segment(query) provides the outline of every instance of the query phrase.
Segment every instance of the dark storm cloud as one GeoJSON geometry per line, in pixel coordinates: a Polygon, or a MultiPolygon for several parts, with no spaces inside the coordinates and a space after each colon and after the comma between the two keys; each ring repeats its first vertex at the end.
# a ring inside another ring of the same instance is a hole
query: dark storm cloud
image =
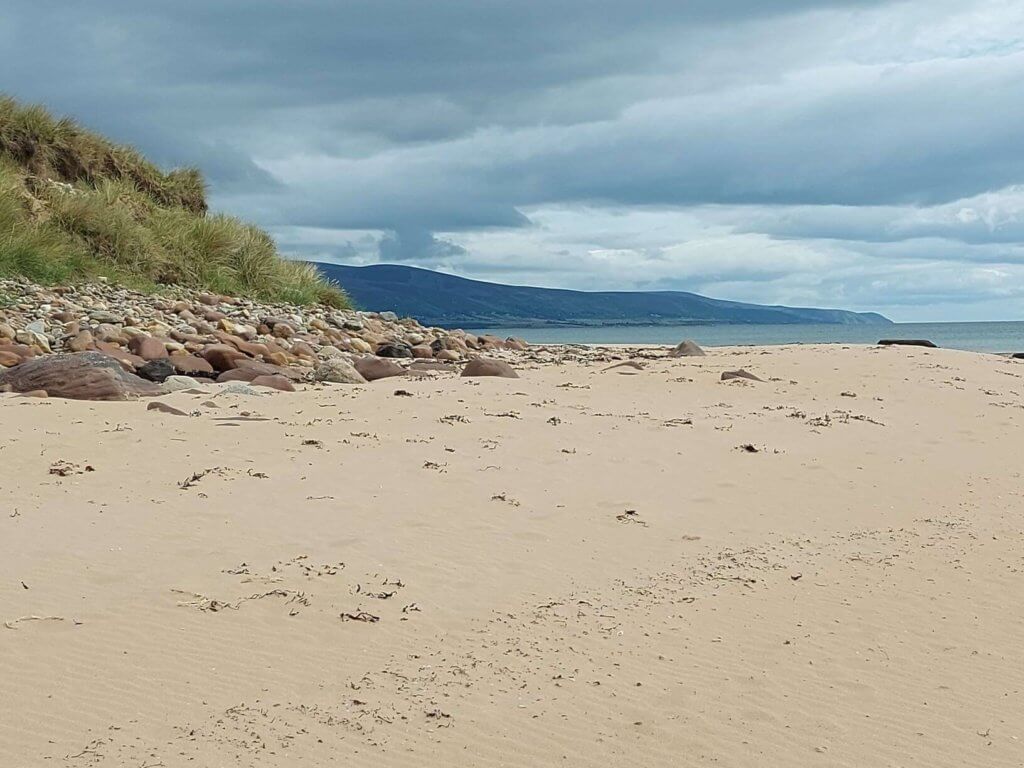
{"type": "Polygon", "coordinates": [[[451,242],[437,238],[428,231],[420,229],[405,228],[386,233],[379,243],[379,253],[384,262],[410,262],[422,260],[428,260],[434,263],[442,262],[448,258],[463,256],[467,253],[465,249],[451,242]]]}
{"type": "MultiPolygon", "coordinates": [[[[587,98],[546,104],[545,94],[610,77],[657,75],[664,48],[702,37],[708,29],[822,7],[811,0],[777,2],[697,0],[648,2],[639,7],[613,0],[574,0],[551,3],[483,3],[471,0],[424,3],[390,0],[358,2],[184,2],[165,4],[97,0],[88,4],[8,2],[0,22],[4,89],[25,100],[40,100],[170,162],[209,163],[216,187],[224,179],[252,177],[252,162],[243,155],[315,152],[348,158],[387,145],[403,146],[464,136],[487,127],[561,123],[613,116],[630,102],[628,94],[596,93],[587,98]],[[210,145],[224,149],[219,163],[210,162],[210,145]]],[[[501,201],[484,205],[490,212],[431,222],[435,227],[476,225],[481,220],[504,226],[517,218],[502,209],[535,201],[499,195],[501,201]]],[[[445,188],[453,206],[473,206],[475,188],[445,188]]],[[[498,167],[474,186],[508,183],[498,167]]],[[[405,205],[391,215],[391,226],[399,226],[410,213],[405,205]]],[[[426,205],[423,218],[437,217],[446,206],[426,205]]],[[[508,192],[526,193],[519,178],[508,192]]],[[[599,191],[605,197],[611,190],[606,179],[599,191]]],[[[464,183],[459,174],[452,174],[452,185],[464,183]]],[[[382,218],[390,216],[381,200],[382,218]]]]}

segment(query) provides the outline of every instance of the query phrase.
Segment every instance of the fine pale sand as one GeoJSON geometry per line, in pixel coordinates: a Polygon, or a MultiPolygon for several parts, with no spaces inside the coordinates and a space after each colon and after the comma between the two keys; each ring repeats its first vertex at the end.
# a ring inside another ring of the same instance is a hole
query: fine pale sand
{"type": "Polygon", "coordinates": [[[461,379],[448,374],[253,398],[179,393],[161,398],[192,416],[147,411],[147,402],[91,403],[4,397],[0,402],[4,499],[0,519],[0,766],[1020,766],[1024,758],[1024,362],[944,350],[822,346],[713,350],[705,358],[667,359],[634,350],[643,367],[603,370],[630,352],[594,352],[560,363],[519,361],[520,379],[461,379]],[[742,367],[767,381],[719,381],[721,372],[742,367]]]}

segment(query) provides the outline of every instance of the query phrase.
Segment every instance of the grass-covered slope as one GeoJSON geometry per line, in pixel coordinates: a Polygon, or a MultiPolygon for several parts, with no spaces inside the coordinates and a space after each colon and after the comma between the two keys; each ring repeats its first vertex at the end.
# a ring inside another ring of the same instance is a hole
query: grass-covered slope
{"type": "Polygon", "coordinates": [[[141,290],[168,283],[261,300],[303,304],[322,303],[341,307],[349,305],[344,292],[310,265],[281,258],[271,237],[259,228],[229,216],[208,214],[203,178],[197,169],[165,172],[128,147],[116,145],[66,119],[55,119],[43,107],[23,105],[0,95],[0,277],[22,276],[41,283],[69,282],[104,276],[141,290]]]}

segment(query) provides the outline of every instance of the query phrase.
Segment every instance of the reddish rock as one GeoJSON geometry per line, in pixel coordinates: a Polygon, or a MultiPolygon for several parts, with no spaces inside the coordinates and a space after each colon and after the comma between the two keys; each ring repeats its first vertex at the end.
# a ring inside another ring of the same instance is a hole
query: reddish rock
{"type": "Polygon", "coordinates": [[[203,304],[208,306],[212,306],[217,305],[220,301],[220,297],[208,294],[202,294],[198,296],[198,301],[203,304]]]}
{"type": "Polygon", "coordinates": [[[153,337],[139,335],[131,338],[128,343],[128,348],[131,352],[147,361],[169,357],[163,342],[153,337]]]}
{"type": "Polygon", "coordinates": [[[431,347],[427,345],[412,346],[411,351],[414,358],[425,359],[433,358],[434,355],[431,347]]]}
{"type": "Polygon", "coordinates": [[[233,346],[240,351],[250,356],[255,357],[259,356],[265,357],[271,352],[266,345],[247,341],[237,336],[221,331],[217,331],[214,335],[221,341],[226,344],[233,346]]]}
{"type": "Polygon", "coordinates": [[[461,375],[464,377],[488,377],[519,378],[517,373],[513,370],[509,364],[499,360],[484,358],[476,358],[469,361],[464,368],[461,375]]]}
{"type": "Polygon", "coordinates": [[[234,369],[237,365],[237,361],[246,358],[244,354],[232,346],[223,344],[217,344],[205,347],[200,354],[216,371],[225,371],[234,369]]]}
{"type": "Polygon", "coordinates": [[[18,355],[3,348],[0,348],[0,366],[9,367],[16,366],[22,362],[22,358],[18,355]]]}
{"type": "Polygon", "coordinates": [[[251,380],[251,385],[266,387],[286,392],[294,392],[295,388],[291,381],[286,377],[279,375],[264,375],[258,376],[251,380]]]}
{"type": "Polygon", "coordinates": [[[142,358],[126,351],[126,350],[114,343],[105,341],[97,341],[95,345],[97,350],[102,353],[119,361],[127,370],[132,371],[137,367],[145,364],[146,361],[142,358]]]}
{"type": "Polygon", "coordinates": [[[204,359],[194,355],[182,355],[171,355],[169,359],[171,363],[179,374],[188,375],[202,374],[211,375],[215,372],[212,365],[204,359]]]}
{"type": "Polygon", "coordinates": [[[138,396],[158,394],[160,390],[157,385],[129,373],[112,357],[96,352],[84,352],[41,356],[23,363],[0,374],[0,386],[9,386],[12,391],[24,393],[39,390],[46,391],[49,396],[85,400],[126,400],[138,396]]]}
{"type": "Polygon", "coordinates": [[[39,353],[35,348],[22,344],[18,344],[7,344],[2,347],[3,351],[17,355],[22,360],[37,356],[39,353]]]}
{"type": "Polygon", "coordinates": [[[218,375],[216,379],[217,383],[224,383],[232,381],[238,381],[249,382],[256,378],[258,374],[252,371],[237,368],[226,371],[218,375]]]}
{"type": "Polygon", "coordinates": [[[389,359],[372,356],[358,358],[354,361],[353,366],[367,381],[372,381],[384,378],[405,375],[405,369],[401,366],[389,359]]]}
{"type": "Polygon", "coordinates": [[[290,351],[294,356],[311,360],[316,360],[317,358],[316,352],[313,349],[309,344],[300,341],[293,344],[290,351]]]}
{"type": "Polygon", "coordinates": [[[265,357],[266,360],[280,366],[287,366],[291,361],[290,356],[284,352],[271,350],[265,357]]]}
{"type": "Polygon", "coordinates": [[[79,316],[79,313],[65,310],[57,313],[52,316],[55,321],[62,323],[69,323],[77,320],[79,316]]]}
{"type": "Polygon", "coordinates": [[[82,352],[91,350],[95,348],[95,341],[93,336],[89,330],[83,330],[78,332],[75,336],[68,341],[66,345],[69,350],[73,352],[82,352]]]}
{"type": "Polygon", "coordinates": [[[305,379],[305,369],[280,366],[270,363],[246,359],[238,361],[237,369],[248,371],[252,372],[254,376],[268,376],[279,375],[294,381],[300,381],[305,379]]]}
{"type": "Polygon", "coordinates": [[[505,342],[507,348],[519,351],[527,351],[529,347],[528,343],[523,339],[514,337],[508,337],[505,342]]]}
{"type": "Polygon", "coordinates": [[[507,346],[505,340],[493,335],[485,334],[478,337],[478,342],[482,347],[497,349],[502,349],[507,346]]]}

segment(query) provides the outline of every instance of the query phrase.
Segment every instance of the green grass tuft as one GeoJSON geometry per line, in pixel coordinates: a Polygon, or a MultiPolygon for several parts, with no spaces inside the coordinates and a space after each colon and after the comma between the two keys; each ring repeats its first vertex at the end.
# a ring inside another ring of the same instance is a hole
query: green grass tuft
{"type": "Polygon", "coordinates": [[[343,289],[325,278],[311,265],[282,259],[271,237],[259,228],[226,215],[208,215],[205,182],[196,168],[163,172],[132,148],[116,145],[66,119],[56,120],[40,106],[21,106],[12,99],[0,96],[0,276],[19,276],[43,283],[71,282],[103,276],[145,291],[159,285],[178,285],[260,300],[350,307],[343,289]]]}

